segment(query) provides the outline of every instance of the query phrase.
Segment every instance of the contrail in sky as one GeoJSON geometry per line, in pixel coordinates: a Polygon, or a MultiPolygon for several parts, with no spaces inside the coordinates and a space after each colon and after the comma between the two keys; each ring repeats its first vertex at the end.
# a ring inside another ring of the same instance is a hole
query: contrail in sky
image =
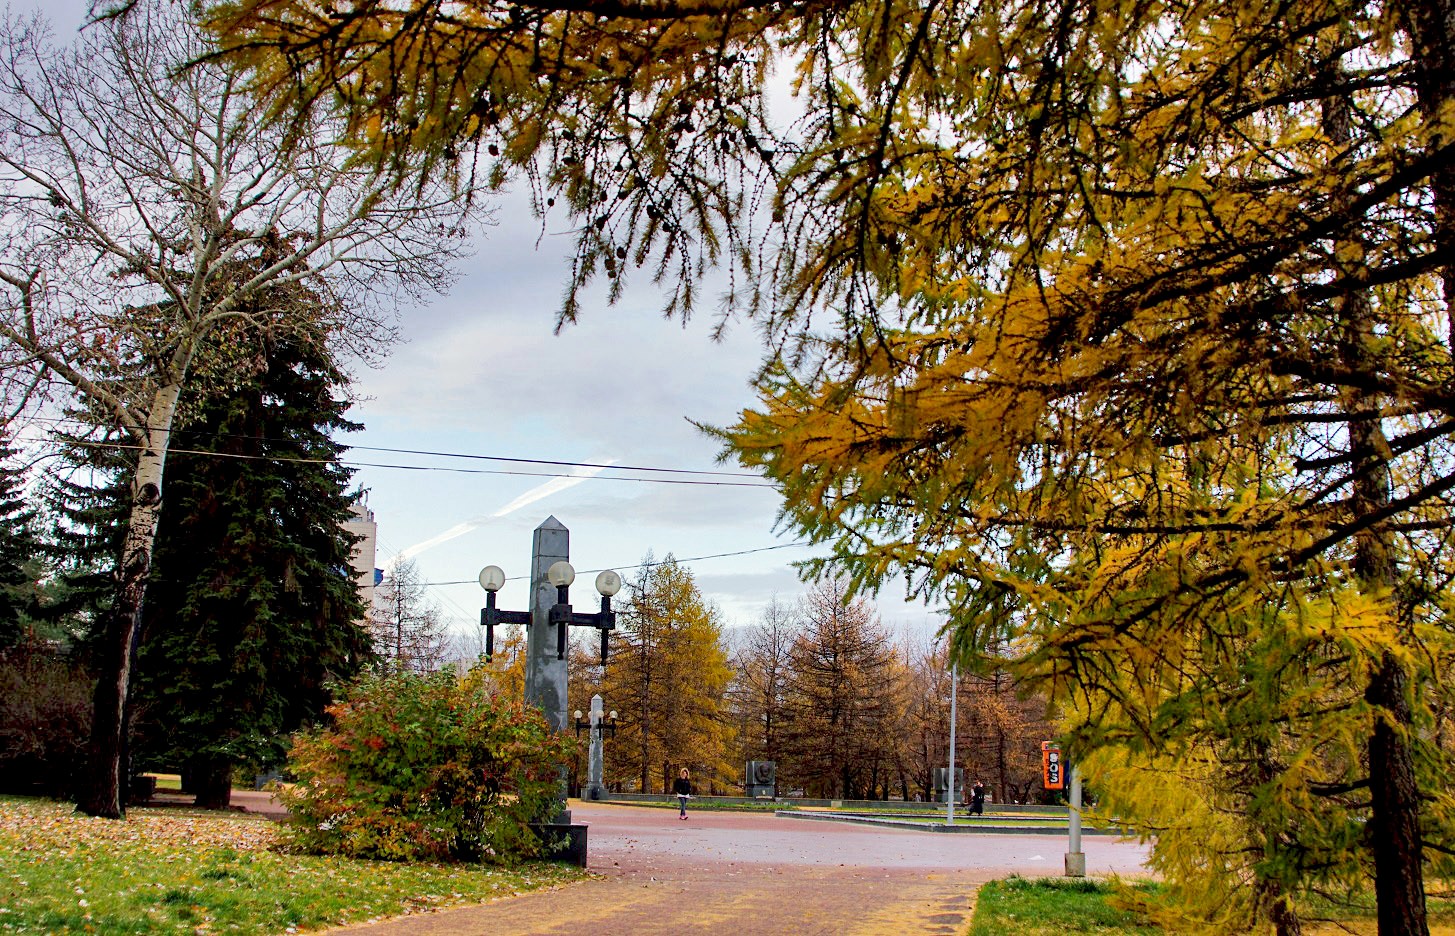
{"type": "Polygon", "coordinates": [[[390,569],[399,562],[472,531],[495,519],[501,518],[533,503],[572,487],[599,474],[613,462],[608,462],[602,466],[573,468],[570,477],[555,477],[525,492],[491,514],[465,521],[429,539],[403,549],[385,565],[390,569]]]}

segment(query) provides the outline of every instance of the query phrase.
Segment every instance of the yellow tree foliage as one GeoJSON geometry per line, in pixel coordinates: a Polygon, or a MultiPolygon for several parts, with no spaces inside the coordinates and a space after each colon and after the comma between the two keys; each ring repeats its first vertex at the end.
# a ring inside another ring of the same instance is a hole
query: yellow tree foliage
{"type": "Polygon", "coordinates": [[[761,402],[722,434],[731,452],[781,483],[789,525],[834,549],[832,563],[868,589],[904,576],[910,591],[946,602],[963,656],[1002,642],[1069,714],[1074,744],[1140,765],[1196,749],[1212,787],[1237,788],[1243,843],[1264,857],[1216,867],[1253,875],[1256,914],[1285,932],[1297,930],[1297,894],[1321,880],[1374,880],[1381,933],[1423,933],[1426,842],[1444,848],[1449,774],[1432,720],[1444,699],[1455,396],[1449,334],[1455,290],[1455,19],[1448,0],[1183,0],[742,0],[535,0],[528,2],[238,0],[213,6],[217,35],[282,110],[322,101],[343,106],[361,159],[429,152],[437,169],[527,170],[543,213],[568,212],[578,232],[577,261],[562,317],[575,317],[577,289],[603,273],[617,283],[636,265],[668,286],[668,309],[689,311],[706,265],[727,264],[735,275],[724,306],[760,316],[780,353],[762,373],[761,402]],[[771,65],[789,70],[800,116],[786,129],[770,122],[771,65]]]}
{"type": "Polygon", "coordinates": [[[803,624],[788,651],[781,739],[784,761],[779,768],[779,785],[800,787],[810,796],[823,798],[872,799],[897,779],[895,717],[906,705],[902,690],[905,675],[892,642],[870,601],[850,593],[844,581],[828,578],[813,585],[799,602],[798,615],[803,624]]]}
{"type": "Polygon", "coordinates": [[[648,558],[639,575],[628,586],[628,596],[619,613],[617,631],[600,690],[610,707],[621,713],[606,767],[609,776],[619,782],[635,780],[641,792],[665,792],[681,767],[691,769],[697,789],[705,791],[712,782],[728,781],[736,770],[727,758],[734,740],[732,723],[726,712],[726,691],[732,675],[718,610],[704,602],[691,572],[669,556],[659,564],[648,558]]]}

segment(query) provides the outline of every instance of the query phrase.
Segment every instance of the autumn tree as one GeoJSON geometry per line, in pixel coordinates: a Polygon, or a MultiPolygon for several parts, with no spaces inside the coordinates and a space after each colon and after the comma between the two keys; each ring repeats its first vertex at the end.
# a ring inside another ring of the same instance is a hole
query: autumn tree
{"type": "Polygon", "coordinates": [[[761,613],[758,622],[747,629],[733,655],[733,678],[729,688],[729,698],[737,727],[741,761],[758,760],[780,761],[782,757],[782,738],[791,651],[800,626],[794,607],[774,595],[761,613]]]}
{"type": "Polygon", "coordinates": [[[906,801],[915,797],[928,802],[933,796],[935,769],[948,766],[948,739],[950,719],[951,673],[944,660],[944,654],[929,648],[901,647],[906,671],[905,705],[900,714],[901,724],[898,734],[901,794],[906,801]]]}
{"type": "Polygon", "coordinates": [[[704,601],[691,572],[670,556],[658,563],[649,554],[634,580],[627,582],[627,598],[618,612],[618,630],[604,674],[602,694],[620,714],[610,767],[615,781],[635,780],[642,792],[667,789],[680,766],[694,770],[701,785],[730,775],[732,768],[727,759],[732,738],[724,702],[731,674],[718,610],[704,601]]]}
{"type": "Polygon", "coordinates": [[[375,652],[389,671],[427,673],[441,668],[450,649],[450,640],[439,606],[430,599],[417,565],[410,557],[395,559],[385,571],[384,580],[375,588],[374,605],[369,623],[375,652]]]}
{"type": "Polygon", "coordinates": [[[949,654],[943,644],[933,648],[904,648],[900,657],[909,685],[905,692],[899,734],[906,798],[911,790],[927,799],[932,795],[935,771],[949,765],[950,695],[955,692],[956,733],[955,762],[964,771],[962,793],[977,779],[984,781],[994,799],[1003,802],[1034,802],[1041,796],[1041,742],[1056,736],[1057,729],[1048,717],[1048,698],[1014,678],[1000,655],[992,653],[971,665],[959,664],[952,678],[949,654]]]}
{"type": "Polygon", "coordinates": [[[223,322],[239,327],[239,341],[250,342],[248,303],[266,288],[302,282],[322,301],[269,316],[268,327],[286,326],[288,311],[357,352],[374,353],[388,340],[390,296],[443,285],[470,201],[438,185],[399,190],[389,174],[353,165],[333,144],[333,121],[320,115],[284,128],[270,126],[227,69],[213,63],[184,68],[209,50],[177,7],[145,8],[88,29],[67,49],[54,46],[42,21],[6,18],[0,36],[0,279],[6,289],[0,320],[7,392],[33,400],[72,393],[122,431],[137,452],[122,562],[96,697],[91,788],[80,804],[93,815],[121,815],[121,751],[133,651],[156,531],[164,464],[176,408],[199,350],[223,322]]]}
{"type": "MultiPolygon", "coordinates": [[[[739,273],[725,304],[761,316],[782,353],[761,381],[762,404],[724,435],[731,451],[782,484],[790,524],[834,550],[831,563],[864,589],[906,575],[914,592],[946,601],[965,660],[1010,637],[1019,676],[1045,682],[1083,749],[1175,750],[1184,738],[1234,727],[1187,717],[1222,705],[1250,648],[1274,645],[1335,698],[1302,695],[1287,669],[1248,699],[1276,732],[1252,758],[1268,767],[1258,791],[1285,804],[1289,830],[1313,816],[1343,822],[1322,838],[1345,880],[1373,877],[1382,934],[1425,933],[1424,845],[1448,825],[1448,769],[1423,726],[1442,705],[1451,451],[1449,327],[1455,311],[1455,166],[1448,117],[1455,85],[1455,18],[1444,0],[1117,4],[1087,0],[808,3],[358,3],[326,10],[301,0],[239,0],[214,5],[226,43],[281,108],[324,101],[349,110],[353,144],[383,161],[423,151],[444,165],[470,145],[534,174],[542,211],[568,212],[578,224],[577,259],[562,316],[577,314],[576,289],[603,274],[617,287],[638,264],[668,285],[668,308],[689,311],[704,266],[719,261],[739,273]],[[781,131],[766,120],[772,57],[790,64],[803,118],[781,131]]],[[[1274,843],[1261,883],[1299,890],[1327,870],[1274,843]]],[[[1275,927],[1296,928],[1281,897],[1259,909],[1275,927]]]]}
{"type": "Polygon", "coordinates": [[[511,698],[523,698],[525,681],[526,637],[523,628],[509,625],[497,628],[494,639],[493,655],[487,658],[486,633],[479,626],[452,634],[446,654],[448,661],[461,671],[467,671],[476,667],[485,667],[489,681],[497,691],[511,698]]]}
{"type": "Polygon", "coordinates": [[[785,756],[784,782],[802,787],[810,795],[851,799],[868,797],[891,764],[888,727],[898,702],[894,674],[895,650],[872,605],[865,598],[852,596],[843,580],[825,579],[813,585],[800,601],[798,615],[803,623],[789,653],[781,743],[785,756]]]}

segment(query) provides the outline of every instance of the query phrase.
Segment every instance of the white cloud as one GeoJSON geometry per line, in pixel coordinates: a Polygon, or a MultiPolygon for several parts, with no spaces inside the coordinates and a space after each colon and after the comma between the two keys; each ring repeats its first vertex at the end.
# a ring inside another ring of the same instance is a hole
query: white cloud
{"type": "Polygon", "coordinates": [[[454,525],[442,533],[403,549],[389,562],[390,567],[401,560],[415,556],[427,550],[471,532],[497,519],[505,517],[525,507],[575,486],[601,473],[603,467],[589,468],[575,468],[569,477],[559,477],[553,478],[518,496],[490,515],[479,517],[454,525]]]}

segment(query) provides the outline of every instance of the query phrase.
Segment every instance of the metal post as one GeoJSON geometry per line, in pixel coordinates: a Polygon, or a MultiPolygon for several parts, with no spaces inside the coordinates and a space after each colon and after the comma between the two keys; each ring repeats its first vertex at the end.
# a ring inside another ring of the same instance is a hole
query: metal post
{"type": "Polygon", "coordinates": [[[954,821],[955,791],[956,734],[957,708],[957,664],[951,663],[952,681],[949,746],[949,759],[947,783],[948,790],[947,799],[947,825],[952,825],[954,821]]]}
{"type": "Polygon", "coordinates": [[[1069,771],[1070,789],[1069,824],[1069,836],[1068,851],[1065,857],[1065,877],[1084,877],[1086,872],[1086,862],[1081,841],[1081,821],[1082,791],[1079,771],[1073,761],[1069,771]]]}

